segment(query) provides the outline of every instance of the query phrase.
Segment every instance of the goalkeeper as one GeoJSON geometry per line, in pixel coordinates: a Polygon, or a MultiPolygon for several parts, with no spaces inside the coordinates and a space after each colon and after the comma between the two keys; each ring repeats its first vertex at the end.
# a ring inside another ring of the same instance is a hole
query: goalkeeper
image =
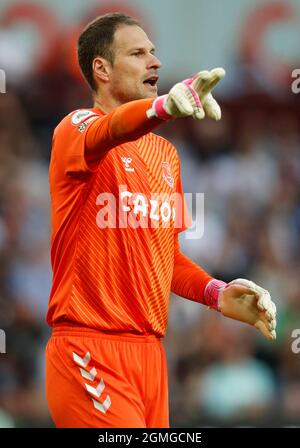
{"type": "Polygon", "coordinates": [[[221,118],[221,110],[211,91],[225,74],[224,69],[204,70],[192,77],[174,85],[166,95],[157,96],[158,70],[161,64],[155,55],[155,48],[137,21],[121,13],[112,13],[97,18],[85,28],[78,41],[78,56],[81,69],[92,90],[94,104],[92,108],[73,111],[63,119],[54,131],[50,167],[50,179],[52,222],[51,257],[53,277],[47,320],[53,331],[46,350],[46,386],[49,409],[57,427],[169,427],[167,373],[165,353],[161,340],[166,332],[169,296],[171,291],[182,297],[208,306],[226,316],[254,326],[269,340],[275,339],[276,309],[267,291],[247,279],[236,279],[227,284],[214,278],[181,253],[177,234],[189,227],[184,201],[177,201],[182,195],[179,158],[171,143],[150,132],[166,121],[190,116],[197,120],[221,118]]]}

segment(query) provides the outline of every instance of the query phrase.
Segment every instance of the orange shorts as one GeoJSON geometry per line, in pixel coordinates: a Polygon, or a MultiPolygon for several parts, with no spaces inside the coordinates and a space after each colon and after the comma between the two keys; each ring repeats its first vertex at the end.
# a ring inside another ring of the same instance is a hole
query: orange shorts
{"type": "Polygon", "coordinates": [[[68,326],[56,326],[48,343],[46,350],[46,391],[49,408],[54,422],[57,427],[68,427],[119,428],[134,427],[138,428],[155,427],[169,427],[167,368],[164,348],[160,339],[155,336],[104,334],[95,330],[68,326]]]}

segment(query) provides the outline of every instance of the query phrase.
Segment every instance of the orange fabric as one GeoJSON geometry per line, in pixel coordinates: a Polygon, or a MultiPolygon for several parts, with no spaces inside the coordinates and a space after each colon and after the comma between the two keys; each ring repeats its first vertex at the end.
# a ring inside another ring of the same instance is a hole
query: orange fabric
{"type": "Polygon", "coordinates": [[[113,147],[129,141],[135,140],[156,128],[162,121],[158,119],[147,120],[146,116],[146,112],[152,105],[153,99],[146,99],[129,102],[119,107],[113,111],[104,118],[100,118],[92,123],[87,130],[86,143],[86,156],[89,161],[97,160],[107,151],[113,147]]]}
{"type": "Polygon", "coordinates": [[[188,298],[188,299],[205,304],[204,293],[205,288],[208,282],[213,279],[212,277],[181,252],[178,238],[178,234],[175,237],[174,264],[174,270],[171,288],[174,293],[182,297],[188,298]]]}
{"type": "Polygon", "coordinates": [[[97,108],[76,111],[65,117],[55,130],[50,165],[50,181],[52,216],[51,258],[53,272],[53,281],[47,318],[49,325],[55,325],[60,322],[71,322],[103,331],[131,332],[137,334],[154,334],[160,337],[165,335],[168,313],[168,305],[174,265],[174,234],[187,228],[185,207],[178,199],[182,194],[179,159],[175,148],[166,140],[149,132],[133,141],[133,128],[136,121],[137,136],[149,130],[149,121],[145,113],[148,99],[122,106],[105,117],[97,108]],[[96,152],[88,164],[85,156],[88,134],[94,146],[88,152],[96,152]],[[137,106],[135,114],[128,116],[128,110],[137,106]],[[128,219],[129,226],[124,226],[124,219],[128,219]],[[127,139],[132,140],[122,144],[127,139]]]}
{"type": "Polygon", "coordinates": [[[56,427],[117,428],[136,427],[147,428],[169,427],[167,369],[164,349],[160,340],[154,336],[114,335],[106,335],[96,331],[69,327],[65,328],[61,327],[55,329],[46,349],[46,390],[49,408],[56,427]]]}

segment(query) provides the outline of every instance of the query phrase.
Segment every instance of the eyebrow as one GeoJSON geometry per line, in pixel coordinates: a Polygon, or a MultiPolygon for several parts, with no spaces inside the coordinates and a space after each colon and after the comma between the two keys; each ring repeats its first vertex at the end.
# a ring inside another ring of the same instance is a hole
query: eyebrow
{"type": "MultiPolygon", "coordinates": [[[[145,47],[134,47],[129,50],[130,52],[135,51],[144,51],[148,49],[145,47]]],[[[150,50],[151,52],[155,52],[156,50],[155,46],[153,45],[152,45],[150,50]]]]}

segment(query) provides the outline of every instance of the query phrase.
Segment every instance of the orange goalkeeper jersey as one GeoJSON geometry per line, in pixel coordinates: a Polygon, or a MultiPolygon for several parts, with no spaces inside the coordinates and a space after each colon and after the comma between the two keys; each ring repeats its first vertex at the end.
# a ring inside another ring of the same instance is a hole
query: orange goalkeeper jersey
{"type": "MultiPolygon", "coordinates": [[[[57,323],[67,322],[105,331],[165,335],[167,321],[169,297],[174,265],[174,234],[186,228],[185,212],[181,195],[180,166],[176,149],[168,141],[150,132],[132,141],[114,146],[113,141],[97,162],[87,164],[85,154],[86,136],[90,126],[94,126],[97,121],[110,120],[98,108],[75,111],[64,118],[54,131],[50,168],[50,182],[52,217],[51,259],[53,271],[53,282],[47,316],[48,323],[53,326],[57,323]]],[[[112,139],[109,132],[103,140],[103,149],[108,145],[105,139],[112,139]]]]}

